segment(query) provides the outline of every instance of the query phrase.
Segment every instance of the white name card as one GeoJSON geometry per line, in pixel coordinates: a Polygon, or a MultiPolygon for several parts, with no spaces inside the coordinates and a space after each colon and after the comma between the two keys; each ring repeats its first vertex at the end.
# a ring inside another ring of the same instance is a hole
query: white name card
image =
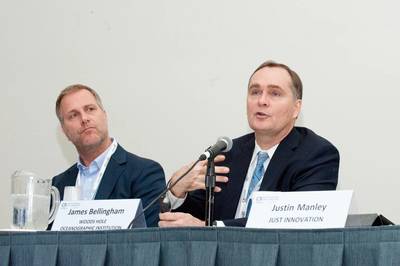
{"type": "Polygon", "coordinates": [[[250,228],[291,229],[304,229],[337,228],[343,228],[345,225],[353,191],[344,190],[342,191],[321,191],[299,192],[271,192],[261,191],[253,193],[251,209],[246,226],[250,228]]]}
{"type": "Polygon", "coordinates": [[[119,200],[93,200],[71,201],[62,201],[59,208],[53,225],[51,231],[84,231],[107,230],[126,229],[134,217],[138,215],[135,227],[146,227],[144,216],[144,214],[140,215],[142,212],[142,205],[140,199],[123,199],[119,200]]]}

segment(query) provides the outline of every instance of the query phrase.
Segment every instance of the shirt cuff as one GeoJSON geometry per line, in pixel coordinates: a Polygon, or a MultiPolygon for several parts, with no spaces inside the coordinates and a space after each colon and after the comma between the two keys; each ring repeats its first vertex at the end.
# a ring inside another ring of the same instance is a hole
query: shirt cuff
{"type": "Polygon", "coordinates": [[[173,210],[179,208],[184,202],[187,196],[187,193],[186,193],[184,198],[179,198],[173,195],[174,194],[170,191],[168,191],[167,194],[167,196],[171,204],[171,209],[173,210]]]}
{"type": "Polygon", "coordinates": [[[224,225],[223,221],[216,221],[216,226],[219,227],[225,227],[225,223],[224,225]]]}

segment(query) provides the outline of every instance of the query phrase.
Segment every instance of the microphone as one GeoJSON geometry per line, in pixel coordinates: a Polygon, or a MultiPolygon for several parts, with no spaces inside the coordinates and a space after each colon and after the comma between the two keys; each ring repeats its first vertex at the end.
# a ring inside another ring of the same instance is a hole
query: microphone
{"type": "Polygon", "coordinates": [[[206,149],[206,151],[202,154],[200,155],[199,160],[203,160],[216,157],[216,156],[222,152],[227,152],[231,149],[233,144],[231,139],[230,138],[225,136],[226,137],[219,137],[216,143],[212,146],[206,149]]]}

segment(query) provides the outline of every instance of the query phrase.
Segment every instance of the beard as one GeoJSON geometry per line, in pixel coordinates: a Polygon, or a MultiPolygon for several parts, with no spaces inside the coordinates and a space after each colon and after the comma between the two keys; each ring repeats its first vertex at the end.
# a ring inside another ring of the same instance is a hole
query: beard
{"type": "Polygon", "coordinates": [[[94,132],[80,134],[77,138],[69,138],[72,143],[73,143],[77,150],[79,154],[96,153],[101,152],[107,141],[108,137],[108,133],[106,132],[101,132],[96,129],[96,131],[94,132]]]}

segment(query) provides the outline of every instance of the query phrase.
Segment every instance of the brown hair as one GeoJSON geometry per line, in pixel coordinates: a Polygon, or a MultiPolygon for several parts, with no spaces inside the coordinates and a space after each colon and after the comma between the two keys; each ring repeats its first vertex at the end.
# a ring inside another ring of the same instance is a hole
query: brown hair
{"type": "Polygon", "coordinates": [[[75,84],[67,87],[61,91],[57,98],[55,108],[56,114],[58,118],[61,123],[63,122],[63,117],[61,116],[60,109],[61,102],[64,97],[65,96],[77,91],[82,90],[86,90],[90,92],[95,98],[98,105],[103,111],[104,109],[104,108],[100,97],[96,91],[85,85],[79,84],[75,84]]]}
{"type": "Polygon", "coordinates": [[[297,99],[302,99],[303,89],[302,82],[300,78],[296,72],[291,69],[286,65],[272,61],[273,60],[268,60],[263,63],[258,67],[256,69],[252,74],[249,79],[248,87],[250,85],[250,81],[253,75],[259,70],[266,67],[277,67],[282,68],[286,70],[290,76],[292,82],[291,87],[293,94],[296,98],[297,99]]]}

